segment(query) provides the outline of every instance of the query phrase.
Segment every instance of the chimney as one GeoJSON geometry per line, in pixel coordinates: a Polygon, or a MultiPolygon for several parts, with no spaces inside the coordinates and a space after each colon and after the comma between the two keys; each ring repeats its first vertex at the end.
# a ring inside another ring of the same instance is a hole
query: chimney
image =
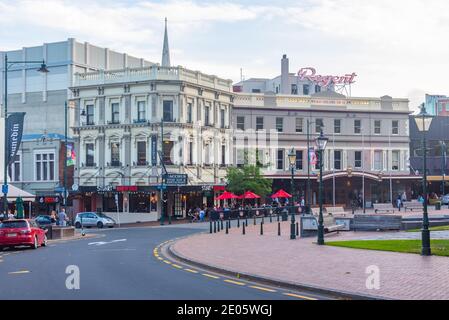
{"type": "Polygon", "coordinates": [[[290,94],[291,92],[289,86],[289,59],[288,59],[286,54],[284,54],[281,61],[281,93],[284,94],[290,94]]]}

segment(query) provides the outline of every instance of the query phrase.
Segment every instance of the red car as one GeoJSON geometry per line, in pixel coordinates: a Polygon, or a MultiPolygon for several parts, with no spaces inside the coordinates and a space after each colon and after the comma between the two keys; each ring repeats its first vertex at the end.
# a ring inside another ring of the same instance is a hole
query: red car
{"type": "Polygon", "coordinates": [[[29,246],[34,249],[36,249],[40,246],[47,246],[47,241],[46,230],[41,229],[34,220],[22,219],[18,219],[16,220],[9,220],[3,221],[0,225],[0,250],[6,247],[25,246],[29,246]]]}

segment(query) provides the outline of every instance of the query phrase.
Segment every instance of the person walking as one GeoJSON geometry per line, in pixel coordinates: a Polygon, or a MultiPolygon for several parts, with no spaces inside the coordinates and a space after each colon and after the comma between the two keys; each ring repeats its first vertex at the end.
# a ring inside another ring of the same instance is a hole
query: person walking
{"type": "Polygon", "coordinates": [[[62,208],[58,214],[58,216],[59,226],[64,227],[66,226],[67,216],[65,212],[65,208],[62,208]]]}
{"type": "Polygon", "coordinates": [[[401,211],[402,199],[401,195],[399,194],[396,200],[397,207],[399,211],[401,211]]]}

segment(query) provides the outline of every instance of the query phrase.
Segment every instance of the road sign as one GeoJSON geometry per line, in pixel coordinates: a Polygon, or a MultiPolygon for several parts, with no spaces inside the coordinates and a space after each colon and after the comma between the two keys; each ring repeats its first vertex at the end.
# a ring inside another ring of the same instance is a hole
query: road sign
{"type": "Polygon", "coordinates": [[[186,174],[165,174],[164,176],[165,184],[169,185],[173,185],[178,186],[187,185],[188,175],[186,174]]]}
{"type": "Polygon", "coordinates": [[[7,194],[9,189],[8,186],[9,185],[2,185],[2,192],[3,194],[7,194]]]}

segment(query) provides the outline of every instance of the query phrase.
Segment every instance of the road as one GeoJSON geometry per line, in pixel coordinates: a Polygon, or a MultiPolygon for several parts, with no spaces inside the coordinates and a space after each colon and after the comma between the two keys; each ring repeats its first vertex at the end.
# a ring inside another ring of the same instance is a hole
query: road
{"type": "Polygon", "coordinates": [[[91,229],[90,233],[98,234],[98,237],[50,244],[48,247],[35,250],[26,249],[8,250],[0,253],[0,299],[132,299],[181,300],[230,299],[258,300],[327,298],[321,296],[282,290],[227,277],[188,267],[178,262],[169,261],[161,252],[153,251],[156,247],[166,241],[209,229],[207,223],[141,228],[97,230],[91,229]],[[66,286],[66,280],[69,275],[65,273],[68,266],[76,266],[79,270],[79,290],[69,290],[66,286]]]}

